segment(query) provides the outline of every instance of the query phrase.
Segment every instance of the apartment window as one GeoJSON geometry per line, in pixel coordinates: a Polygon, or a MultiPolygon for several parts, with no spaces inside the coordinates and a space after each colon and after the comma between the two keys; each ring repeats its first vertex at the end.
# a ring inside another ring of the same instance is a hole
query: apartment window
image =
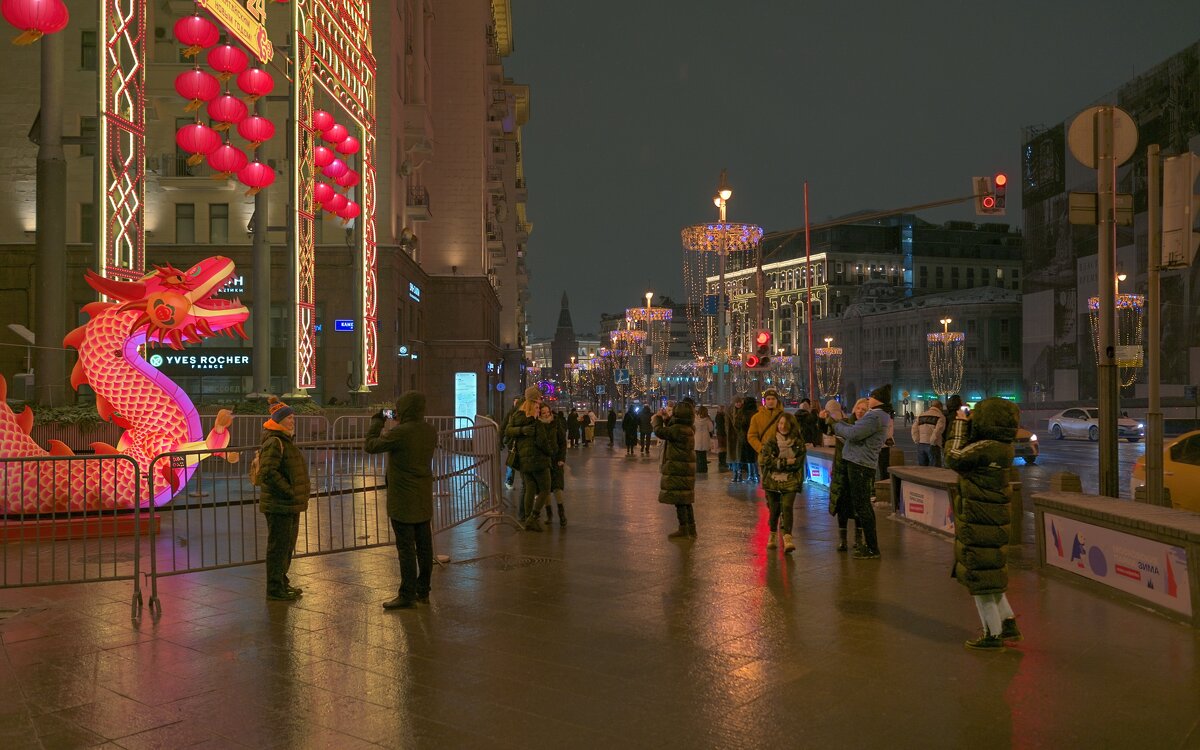
{"type": "Polygon", "coordinates": [[[229,204],[209,204],[209,244],[229,244],[229,204]]]}
{"type": "Polygon", "coordinates": [[[98,118],[93,116],[80,117],[79,128],[79,134],[82,139],[92,139],[90,143],[85,142],[80,144],[79,156],[94,156],[97,151],[98,127],[98,118]]]}
{"type": "Polygon", "coordinates": [[[967,334],[974,334],[976,331],[976,321],[973,319],[967,319],[967,334]]]}
{"type": "Polygon", "coordinates": [[[956,266],[951,268],[951,289],[958,289],[960,282],[960,268],[956,266]]]}
{"type": "Polygon", "coordinates": [[[96,242],[96,219],[95,215],[94,204],[90,203],[80,203],[80,220],[79,235],[81,243],[92,244],[96,242]]]}
{"type": "Polygon", "coordinates": [[[999,349],[999,357],[1002,362],[1008,362],[1010,358],[1010,346],[1001,346],[999,349]]]}
{"type": "Polygon", "coordinates": [[[999,329],[1001,334],[1009,334],[1009,319],[1001,319],[999,322],[999,329]]]}
{"type": "Polygon", "coordinates": [[[195,204],[189,203],[177,203],[175,207],[175,244],[195,244],[195,204]]]}
{"type": "Polygon", "coordinates": [[[973,288],[975,285],[975,268],[969,266],[966,271],[966,280],[967,288],[973,288]]]}
{"type": "Polygon", "coordinates": [[[98,68],[98,40],[97,31],[93,30],[82,30],[80,38],[80,69],[87,71],[96,71],[98,68]]]}
{"type": "Polygon", "coordinates": [[[966,362],[975,362],[977,358],[977,351],[976,347],[966,347],[966,362]]]}

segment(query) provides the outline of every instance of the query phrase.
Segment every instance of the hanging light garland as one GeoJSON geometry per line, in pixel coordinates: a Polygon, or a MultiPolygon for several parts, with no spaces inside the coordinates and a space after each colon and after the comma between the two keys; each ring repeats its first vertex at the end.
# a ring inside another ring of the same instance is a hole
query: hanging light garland
{"type": "MultiPolygon", "coordinates": [[[[714,356],[725,342],[710,343],[716,331],[710,329],[710,324],[720,312],[716,308],[719,295],[710,295],[708,291],[708,279],[719,275],[720,256],[753,251],[758,247],[763,235],[763,229],[753,224],[720,222],[689,226],[680,231],[684,252],[684,272],[687,295],[686,314],[694,357],[714,356]],[[716,297],[710,304],[709,296],[716,297]]],[[[731,297],[732,280],[726,279],[725,300],[731,297]]]]}
{"type": "Polygon", "coordinates": [[[948,396],[957,393],[961,390],[964,367],[965,341],[965,334],[961,332],[949,332],[948,327],[953,319],[945,318],[939,321],[943,326],[944,331],[927,334],[927,342],[930,372],[934,390],[937,394],[948,396]]]}
{"type": "MultiPolygon", "coordinates": [[[[1145,306],[1145,298],[1142,294],[1116,294],[1115,301],[1116,313],[1117,361],[1121,386],[1128,387],[1136,381],[1138,371],[1143,365],[1143,313],[1145,306]]],[[[1099,363],[1099,317],[1100,303],[1098,297],[1090,297],[1088,301],[1089,317],[1097,366],[1099,363]]]]}
{"type": "Polygon", "coordinates": [[[839,347],[832,346],[832,337],[825,337],[825,347],[818,347],[813,350],[814,358],[815,374],[818,389],[822,399],[839,395],[843,358],[843,350],[839,347]]]}

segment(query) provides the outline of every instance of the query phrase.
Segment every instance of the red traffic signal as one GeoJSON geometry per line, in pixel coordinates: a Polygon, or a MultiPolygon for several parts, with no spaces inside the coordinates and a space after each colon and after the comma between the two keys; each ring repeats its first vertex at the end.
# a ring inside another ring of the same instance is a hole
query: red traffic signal
{"type": "Polygon", "coordinates": [[[982,206],[986,209],[990,209],[995,208],[996,202],[996,198],[992,195],[988,195],[983,197],[982,202],[982,206]]]}
{"type": "Polygon", "coordinates": [[[1005,208],[1006,200],[1007,176],[1003,173],[997,173],[993,179],[993,202],[990,208],[994,208],[999,212],[1003,212],[1005,208]]]}
{"type": "Polygon", "coordinates": [[[768,331],[759,331],[755,340],[756,346],[760,347],[768,346],[770,342],[771,336],[768,331]]]}
{"type": "Polygon", "coordinates": [[[759,369],[767,367],[770,362],[772,334],[766,330],[759,330],[756,334],[754,340],[756,348],[755,354],[749,355],[746,361],[747,368],[752,369],[759,369]]]}
{"type": "Polygon", "coordinates": [[[758,356],[752,354],[747,356],[745,363],[747,368],[757,368],[760,364],[760,360],[758,356]]]}

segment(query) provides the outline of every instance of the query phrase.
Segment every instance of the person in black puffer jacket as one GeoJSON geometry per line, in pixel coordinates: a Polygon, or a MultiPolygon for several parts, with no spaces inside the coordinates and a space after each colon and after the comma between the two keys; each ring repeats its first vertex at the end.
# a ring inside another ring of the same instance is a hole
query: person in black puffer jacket
{"type": "Polygon", "coordinates": [[[659,502],[675,506],[679,526],[678,530],[667,535],[671,539],[694,539],[697,535],[693,509],[696,466],[694,431],[694,412],[691,402],[683,401],[676,406],[668,419],[665,409],[654,418],[660,422],[654,434],[665,443],[662,460],[659,502]]]}
{"type": "Polygon", "coordinates": [[[968,648],[984,650],[1003,650],[1006,641],[1019,641],[1022,637],[1005,593],[1008,584],[1006,546],[1009,542],[1011,523],[1021,521],[1010,517],[1011,490],[1008,477],[1013,457],[1013,446],[1019,422],[1019,408],[1011,402],[997,398],[989,398],[980,402],[969,415],[960,412],[954,420],[945,456],[946,466],[959,474],[958,491],[953,499],[955,530],[955,564],[951,575],[965,586],[974,597],[984,629],[981,637],[965,642],[968,648]]]}
{"type": "Polygon", "coordinates": [[[548,422],[540,422],[541,393],[535,385],[525,391],[525,399],[519,411],[514,413],[506,429],[506,437],[514,440],[519,472],[521,472],[524,486],[524,494],[522,510],[523,524],[526,530],[543,531],[539,517],[542,509],[551,491],[550,459],[556,452],[556,441],[557,429],[552,416],[548,422]]]}
{"type": "Polygon", "coordinates": [[[310,491],[310,483],[306,461],[294,441],[295,419],[293,410],[273,395],[268,400],[271,417],[265,422],[258,457],[258,484],[262,491],[259,501],[259,509],[266,517],[268,532],[266,556],[266,597],[271,600],[292,601],[300,597],[303,590],[291,586],[288,574],[298,535],[300,514],[307,510],[310,491]]]}

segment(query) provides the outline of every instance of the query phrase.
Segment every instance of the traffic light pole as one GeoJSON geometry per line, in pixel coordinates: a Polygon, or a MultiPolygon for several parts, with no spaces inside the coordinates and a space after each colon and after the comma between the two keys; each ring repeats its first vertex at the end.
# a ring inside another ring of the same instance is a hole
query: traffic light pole
{"type": "Polygon", "coordinates": [[[1095,161],[1097,169],[1098,245],[1097,283],[1098,289],[1098,379],[1100,444],[1099,449],[1099,495],[1108,497],[1119,498],[1119,485],[1117,459],[1118,377],[1115,346],[1116,298],[1115,271],[1116,259],[1115,182],[1116,162],[1114,151],[1114,108],[1110,106],[1097,107],[1094,124],[1095,142],[1095,161]]]}
{"type": "Polygon", "coordinates": [[[1148,389],[1147,440],[1145,452],[1146,486],[1146,502],[1153,505],[1169,505],[1163,497],[1163,416],[1160,400],[1160,351],[1161,343],[1160,320],[1160,267],[1162,255],[1161,217],[1162,209],[1160,192],[1161,180],[1161,158],[1159,144],[1151,144],[1147,152],[1148,211],[1148,318],[1149,330],[1148,353],[1148,389]]]}

